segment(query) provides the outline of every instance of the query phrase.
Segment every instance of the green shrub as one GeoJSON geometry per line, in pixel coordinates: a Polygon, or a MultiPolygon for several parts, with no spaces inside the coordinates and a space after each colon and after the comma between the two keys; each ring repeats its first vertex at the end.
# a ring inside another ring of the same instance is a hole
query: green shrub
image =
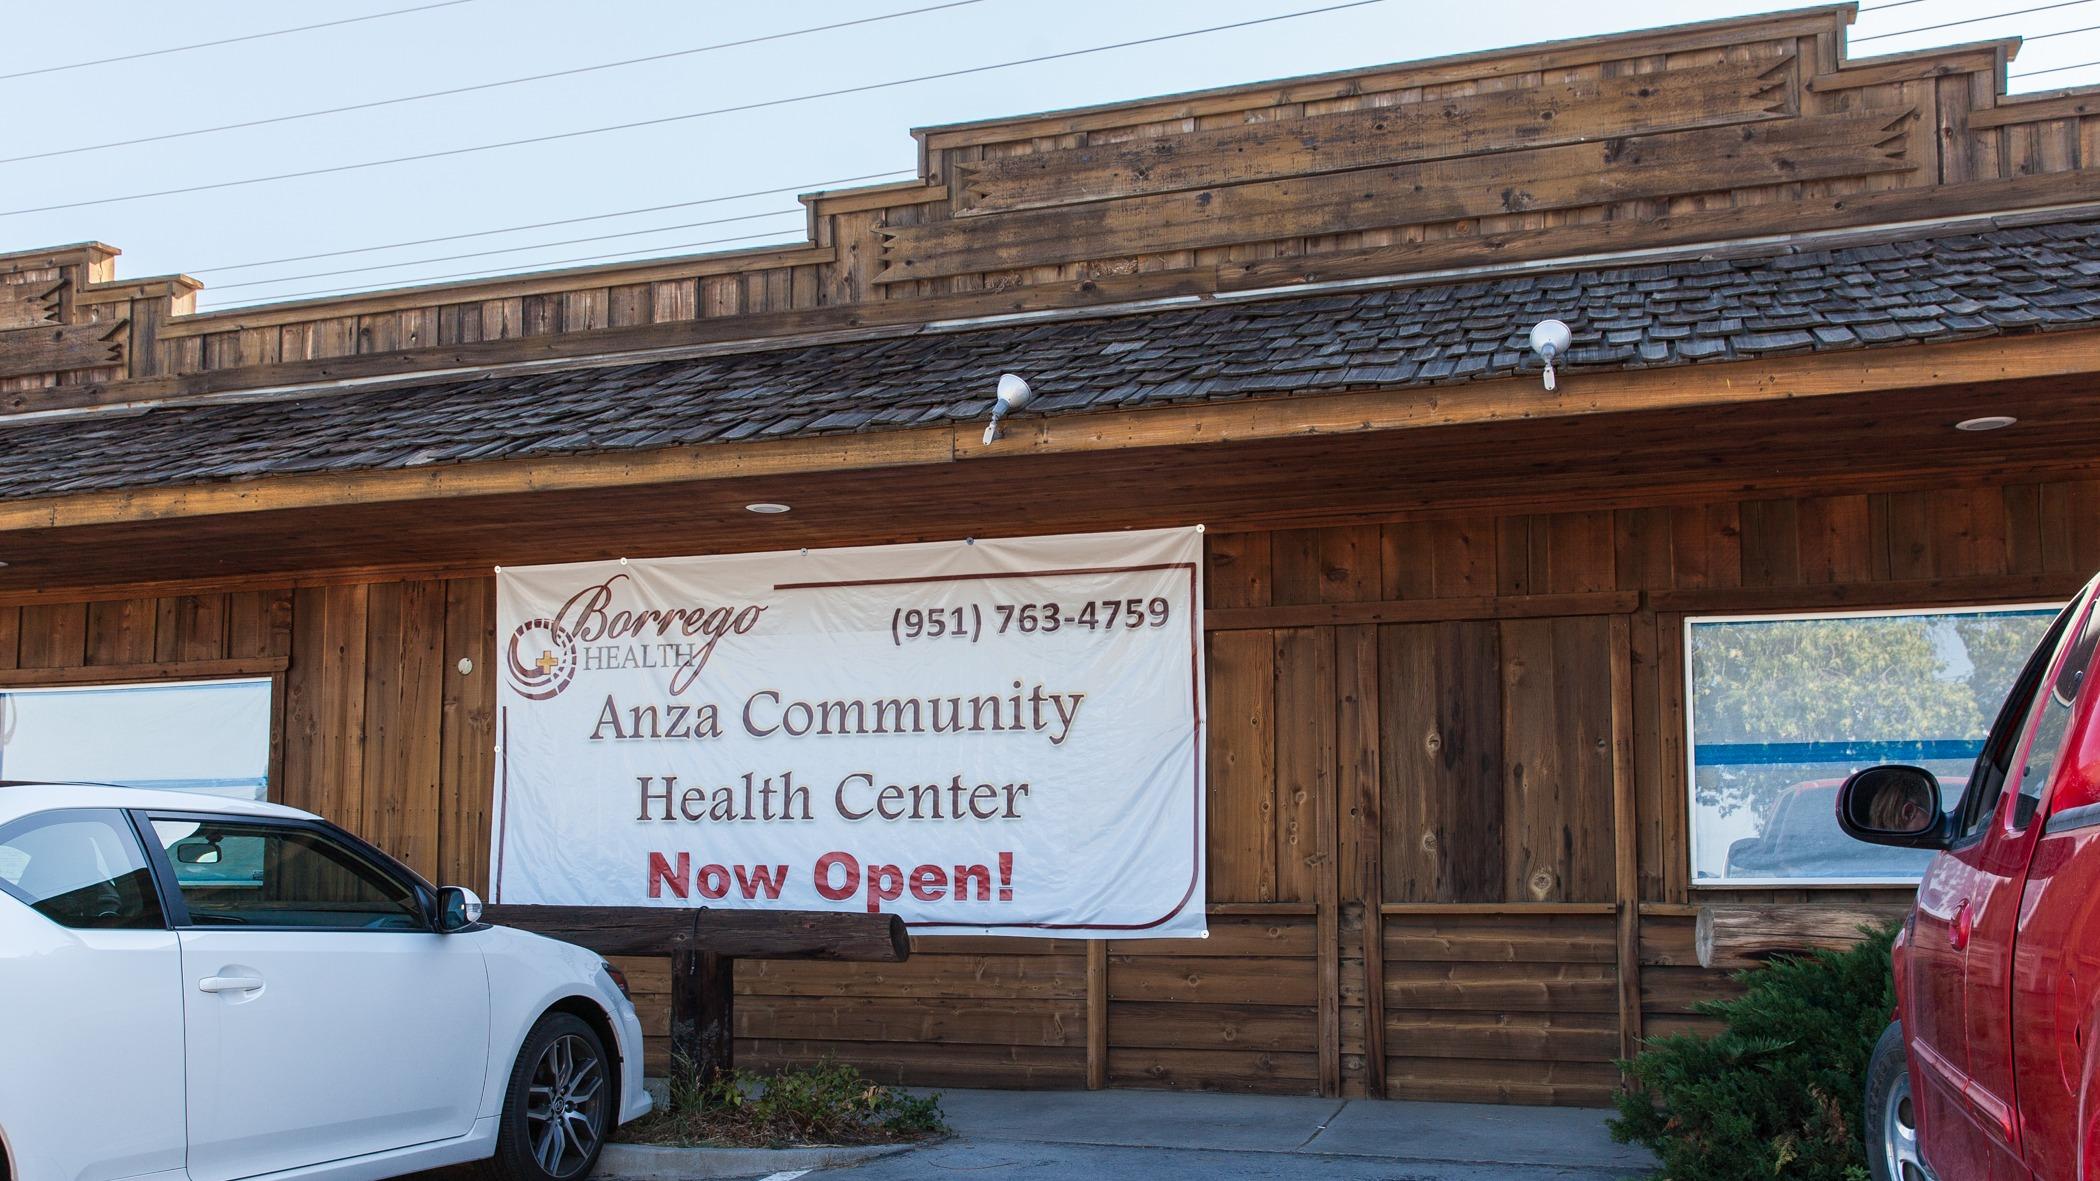
{"type": "Polygon", "coordinates": [[[827,1061],[815,1066],[785,1069],[768,1076],[740,1069],[703,1084],[688,1062],[675,1062],[669,1078],[669,1103],[622,1131],[622,1139],[655,1144],[708,1144],[741,1147],[775,1147],[816,1144],[849,1145],[903,1142],[945,1133],[937,1094],[921,1097],[868,1080],[850,1065],[827,1061]]]}
{"type": "Polygon", "coordinates": [[[1654,1039],[1628,1064],[1632,1085],[1617,1098],[1620,1115],[1610,1126],[1615,1141],[1641,1143],[1656,1153],[1671,1181],[1758,1181],[1778,1177],[1802,1181],[1866,1181],[1861,1104],[1868,1059],[1895,1006],[1889,953],[1895,925],[1872,931],[1853,949],[1778,960],[1735,976],[1748,988],[1740,998],[1701,1004],[1700,1011],[1725,1020],[1727,1029],[1713,1036],[1677,1035],[1654,1039]]]}

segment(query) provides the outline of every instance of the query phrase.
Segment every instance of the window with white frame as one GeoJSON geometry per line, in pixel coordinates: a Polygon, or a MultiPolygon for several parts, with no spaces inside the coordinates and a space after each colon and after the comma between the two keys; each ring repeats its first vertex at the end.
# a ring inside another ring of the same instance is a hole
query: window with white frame
{"type": "Polygon", "coordinates": [[[2026,659],[2058,611],[2055,606],[2018,605],[1992,608],[1689,618],[1685,623],[1692,880],[1695,885],[1915,883],[1931,852],[1870,845],[1848,839],[1837,827],[1834,811],[1837,789],[1854,770],[1885,762],[1922,766],[1940,777],[1950,806],[1959,795],[1994,717],[2026,659]]]}
{"type": "Polygon", "coordinates": [[[242,799],[267,799],[272,683],[268,678],[158,683],[0,689],[0,779],[92,782],[196,792],[242,799]]]}

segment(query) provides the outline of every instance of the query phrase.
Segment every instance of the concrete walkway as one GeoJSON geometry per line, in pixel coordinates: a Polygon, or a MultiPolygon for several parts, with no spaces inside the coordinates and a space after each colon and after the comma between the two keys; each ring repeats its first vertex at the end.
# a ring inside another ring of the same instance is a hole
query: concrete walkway
{"type": "Polygon", "coordinates": [[[941,1102],[956,1139],[850,1170],[853,1181],[888,1181],[954,1175],[1107,1181],[1117,1178],[1326,1178],[1395,1181],[1604,1181],[1645,1176],[1655,1163],[1645,1150],[1612,1143],[1604,1127],[1605,1112],[1575,1109],[1130,1091],[1062,1092],[947,1090],[941,1102]]]}
{"type": "MultiPolygon", "coordinates": [[[[1606,1112],[1583,1109],[1131,1091],[1103,1092],[943,1090],[942,1109],[957,1135],[948,1141],[859,1165],[810,1171],[809,1181],[923,1181],[927,1178],[1026,1178],[1030,1181],[1234,1181],[1259,1178],[1317,1178],[1338,1181],[1616,1181],[1647,1176],[1655,1163],[1645,1150],[1612,1143],[1605,1129],[1606,1112]]],[[[413,1181],[455,1181],[479,1174],[450,1170],[417,1175],[413,1181]]],[[[767,1174],[803,1176],[799,1161],[765,1168],[767,1174]]]]}

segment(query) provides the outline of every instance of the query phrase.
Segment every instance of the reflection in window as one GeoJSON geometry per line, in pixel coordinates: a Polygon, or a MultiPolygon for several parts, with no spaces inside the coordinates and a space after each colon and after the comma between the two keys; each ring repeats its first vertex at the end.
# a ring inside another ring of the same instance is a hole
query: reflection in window
{"type": "Polygon", "coordinates": [[[1693,881],[1706,884],[1806,881],[1916,881],[1931,853],[1855,843],[1840,832],[1834,818],[1837,789],[1852,771],[1883,762],[1921,765],[1940,777],[1948,805],[1959,795],[1999,705],[2057,612],[2052,607],[1688,620],[1687,635],[1692,794],[1693,881]]]}
{"type": "Polygon", "coordinates": [[[242,799],[266,799],[270,733],[270,680],[241,680],[68,688],[13,689],[0,693],[0,779],[95,782],[195,792],[242,799]]]}
{"type": "Polygon", "coordinates": [[[0,830],[0,890],[15,896],[55,922],[72,928],[144,929],[162,926],[161,910],[149,872],[135,838],[120,812],[104,810],[64,810],[31,816],[0,830]]]}
{"type": "Polygon", "coordinates": [[[425,922],[412,891],[334,839],[312,829],[261,822],[154,819],[153,827],[175,870],[178,886],[194,926],[235,925],[337,929],[420,930],[425,922]]]}
{"type": "Polygon", "coordinates": [[[2092,612],[2087,619],[2076,642],[2069,647],[2042,697],[2034,719],[2018,786],[2013,820],[2016,825],[2025,826],[2038,808],[2042,791],[2050,780],[2065,743],[2075,702],[2100,640],[2100,612],[2092,612]]]}

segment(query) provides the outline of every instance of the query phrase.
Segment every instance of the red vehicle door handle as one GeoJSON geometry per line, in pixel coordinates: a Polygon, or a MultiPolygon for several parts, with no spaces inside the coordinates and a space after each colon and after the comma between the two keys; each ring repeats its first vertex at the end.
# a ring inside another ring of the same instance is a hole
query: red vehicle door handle
{"type": "Polygon", "coordinates": [[[1949,929],[1949,938],[1951,946],[1956,950],[1965,950],[1970,940],[1972,929],[1971,906],[1965,899],[1958,907],[1949,929]]]}

